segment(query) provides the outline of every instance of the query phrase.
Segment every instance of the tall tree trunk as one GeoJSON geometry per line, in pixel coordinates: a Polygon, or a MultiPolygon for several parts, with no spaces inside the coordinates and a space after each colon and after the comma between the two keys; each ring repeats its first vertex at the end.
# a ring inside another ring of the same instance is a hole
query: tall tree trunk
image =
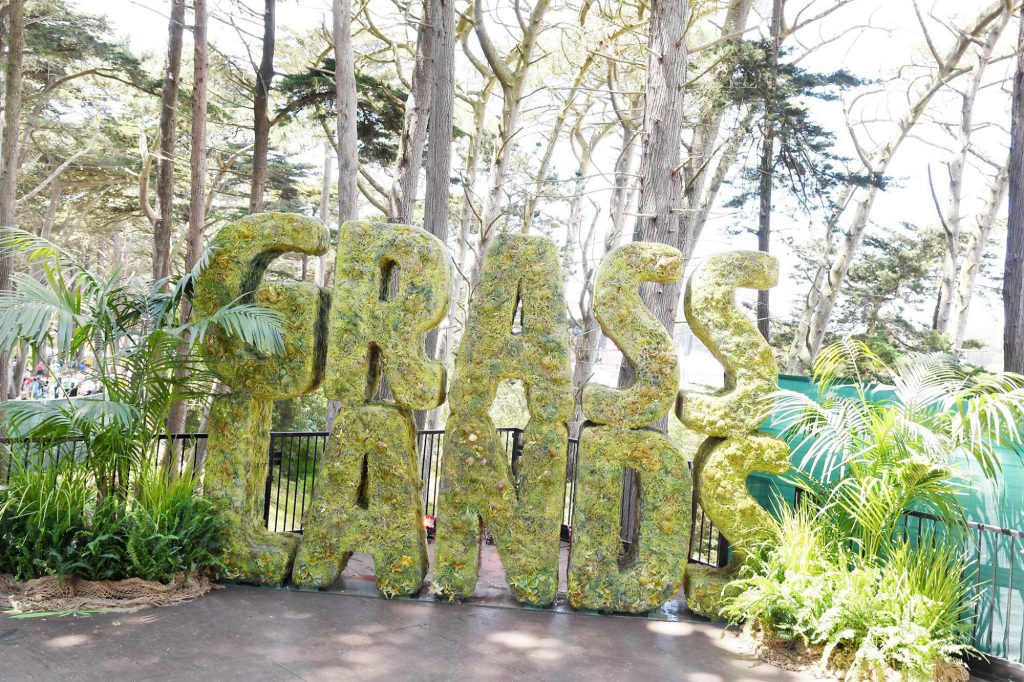
{"type": "Polygon", "coordinates": [[[462,329],[468,304],[468,284],[466,280],[467,270],[469,266],[470,236],[476,213],[474,201],[482,141],[484,136],[484,123],[487,106],[495,81],[492,77],[487,83],[473,105],[473,126],[466,154],[464,175],[462,179],[463,195],[460,207],[459,220],[459,232],[457,238],[456,279],[444,342],[440,359],[447,363],[452,356],[462,329]]]}
{"type": "MultiPolygon", "coordinates": [[[[633,240],[665,243],[687,252],[686,236],[680,230],[682,179],[680,174],[683,118],[683,100],[687,63],[686,38],[685,34],[689,7],[685,0],[654,0],[651,4],[651,16],[643,122],[642,153],[639,169],[639,190],[638,215],[633,240]]],[[[673,337],[679,303],[680,283],[666,285],[646,283],[641,287],[641,298],[673,337]]]]}
{"type": "Polygon", "coordinates": [[[1006,11],[976,53],[975,62],[967,87],[961,94],[960,122],[956,141],[948,167],[949,193],[945,214],[940,216],[945,238],[945,250],[937,300],[933,315],[933,329],[941,333],[950,333],[950,320],[960,264],[961,254],[962,219],[961,210],[964,174],[974,129],[973,120],[974,103],[982,83],[984,73],[995,46],[1010,18],[1010,12],[1006,11]]]}
{"type": "MultiPolygon", "coordinates": [[[[688,250],[684,250],[684,259],[688,261],[703,229],[704,222],[698,219],[698,210],[704,202],[705,188],[708,178],[708,173],[717,147],[728,98],[722,95],[709,98],[702,110],[694,130],[688,158],[683,161],[684,195],[684,205],[687,210],[681,215],[681,229],[685,233],[688,250]]],[[[740,43],[751,10],[752,0],[730,0],[720,35],[729,44],[740,43]]],[[[725,88],[733,75],[730,68],[723,64],[715,73],[716,88],[725,88]]]]}
{"type": "MultiPolygon", "coordinates": [[[[24,9],[24,0],[10,0],[8,19],[9,23],[4,101],[4,120],[0,158],[0,226],[11,227],[16,226],[16,195],[18,170],[17,166],[20,114],[22,99],[22,79],[25,44],[24,9]]],[[[11,380],[9,356],[5,351],[0,356],[0,402],[8,400],[11,387],[21,381],[19,376],[11,380]]],[[[0,291],[12,290],[13,255],[5,249],[0,255],[0,291]]],[[[0,436],[5,429],[0,425],[0,436]]]]}
{"type": "MultiPolygon", "coordinates": [[[[783,6],[783,0],[773,0],[769,46],[769,70],[764,103],[764,125],[759,173],[759,198],[758,251],[770,252],[772,192],[773,182],[775,123],[774,101],[775,97],[783,6]]],[[[758,329],[766,341],[770,342],[770,321],[769,292],[766,288],[757,291],[756,319],[758,329]]]]}
{"type": "Polygon", "coordinates": [[[951,331],[951,340],[954,350],[960,351],[966,339],[966,331],[970,305],[973,295],[976,278],[981,267],[982,260],[990,239],[992,229],[1002,203],[1006,196],[1008,183],[1008,166],[1004,165],[997,170],[984,208],[977,216],[975,228],[968,236],[957,274],[956,288],[953,297],[949,327],[951,331]]]}
{"type": "Polygon", "coordinates": [[[168,29],[168,51],[161,93],[160,137],[160,156],[157,172],[157,198],[159,213],[154,229],[153,272],[154,281],[169,278],[171,267],[171,250],[170,245],[173,222],[174,166],[176,139],[177,105],[185,9],[184,0],[173,0],[168,29]]]}
{"type": "MultiPolygon", "coordinates": [[[[841,223],[853,204],[853,209],[834,251],[826,254],[820,261],[812,279],[813,283],[807,294],[787,360],[786,371],[791,374],[802,374],[808,372],[821,346],[836,302],[867,225],[879,188],[875,184],[855,190],[847,188],[827,222],[830,232],[841,223]]],[[[937,62],[935,71],[923,89],[911,96],[909,108],[896,123],[896,132],[865,160],[865,172],[877,180],[883,177],[896,152],[937,92],[947,85],[956,74],[959,63],[969,48],[980,40],[991,24],[998,19],[1004,10],[1004,0],[998,0],[983,10],[969,26],[958,34],[951,49],[937,62]]]]}
{"type": "MultiPolygon", "coordinates": [[[[338,202],[338,224],[358,218],[358,191],[357,187],[358,169],[356,122],[356,109],[357,99],[351,29],[351,6],[349,0],[332,0],[332,16],[335,62],[336,109],[337,113],[338,202]]],[[[329,430],[340,407],[340,402],[331,400],[327,405],[327,430],[329,430]]]]}
{"type": "Polygon", "coordinates": [[[276,37],[276,0],[265,0],[264,21],[261,61],[257,71],[253,95],[254,113],[254,141],[249,208],[250,213],[263,212],[269,148],[269,136],[271,124],[268,114],[270,88],[274,75],[274,57],[276,37]]]}
{"type": "Polygon", "coordinates": [[[207,151],[206,135],[208,92],[208,67],[207,16],[206,0],[193,0],[194,14],[194,53],[191,134],[189,223],[186,244],[186,270],[190,271],[200,259],[203,247],[203,239],[206,216],[206,173],[207,151]]]}
{"type": "MultiPolygon", "coordinates": [[[[190,272],[200,259],[203,247],[203,238],[206,215],[206,165],[207,153],[206,144],[208,56],[206,0],[193,0],[194,24],[194,43],[190,166],[190,196],[188,229],[186,237],[186,272],[190,272]]],[[[167,433],[172,434],[184,433],[187,412],[187,401],[178,401],[171,405],[167,421],[167,433]]],[[[184,383],[191,370],[185,362],[189,350],[184,347],[178,355],[182,363],[177,371],[177,378],[184,383]]],[[[189,319],[192,305],[186,298],[181,305],[180,318],[183,323],[189,319]]],[[[176,463],[178,453],[174,447],[168,447],[174,456],[167,459],[169,464],[176,463]]],[[[177,474],[177,466],[168,468],[172,475],[177,474]]]]}
{"type": "Polygon", "coordinates": [[[1024,374],[1024,9],[1022,11],[1018,40],[1016,66],[1013,81],[1009,170],[1009,211],[1007,227],[1007,245],[1005,261],[1003,288],[1004,316],[1004,370],[1024,374]]]}
{"type": "MultiPolygon", "coordinates": [[[[689,4],[687,0],[652,0],[650,7],[650,24],[642,135],[642,151],[638,174],[639,186],[638,213],[632,241],[660,242],[678,248],[685,254],[691,250],[686,234],[681,230],[682,197],[681,156],[683,117],[683,102],[687,64],[686,28],[688,24],[689,4]]],[[[640,299],[662,323],[673,339],[682,283],[663,284],[647,282],[640,286],[640,299]]],[[[623,479],[623,505],[620,511],[621,538],[633,548],[638,530],[639,488],[634,470],[627,469],[623,479]]],[[[626,386],[633,382],[633,370],[624,358],[619,375],[619,386],[626,386]]],[[[651,425],[666,434],[668,430],[668,414],[651,425]]]]}
{"type": "MultiPolygon", "coordinates": [[[[424,211],[424,228],[447,244],[451,185],[450,181],[453,127],[455,23],[454,0],[432,0],[432,18],[433,80],[429,119],[429,135],[427,157],[426,191],[424,211]]],[[[426,350],[431,359],[438,356],[438,328],[429,331],[426,337],[426,350]]],[[[417,411],[415,415],[417,427],[422,429],[426,422],[427,412],[417,411]]]]}
{"type": "Polygon", "coordinates": [[[431,0],[422,0],[422,19],[418,29],[414,68],[409,95],[405,105],[405,114],[395,169],[395,177],[389,197],[390,219],[396,223],[410,224],[413,217],[420,171],[432,104],[432,89],[434,81],[433,64],[435,57],[433,45],[436,39],[435,20],[435,2],[431,0]]]}
{"type": "MultiPolygon", "coordinates": [[[[320,202],[318,212],[319,220],[324,226],[328,226],[329,218],[329,209],[332,167],[333,146],[328,142],[324,142],[324,166],[320,202]]],[[[318,286],[322,287],[326,286],[327,276],[327,253],[316,257],[314,265],[314,283],[318,286]]]]}

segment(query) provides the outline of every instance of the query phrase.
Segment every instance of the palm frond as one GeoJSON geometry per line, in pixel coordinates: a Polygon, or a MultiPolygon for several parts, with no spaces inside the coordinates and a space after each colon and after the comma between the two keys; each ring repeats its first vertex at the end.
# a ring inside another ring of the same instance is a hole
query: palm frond
{"type": "Polygon", "coordinates": [[[211,316],[191,325],[193,345],[202,343],[213,324],[219,325],[229,336],[235,337],[251,345],[258,351],[266,354],[277,355],[283,352],[284,346],[281,330],[281,316],[275,311],[255,304],[235,302],[221,308],[211,316]]]}

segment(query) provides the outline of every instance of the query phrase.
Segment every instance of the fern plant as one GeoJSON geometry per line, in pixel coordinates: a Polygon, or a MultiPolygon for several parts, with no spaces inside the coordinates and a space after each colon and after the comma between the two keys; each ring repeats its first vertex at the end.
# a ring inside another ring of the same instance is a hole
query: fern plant
{"type": "Polygon", "coordinates": [[[132,577],[165,581],[180,573],[210,572],[218,569],[222,524],[209,502],[197,496],[191,474],[175,478],[153,465],[140,472],[132,493],[126,500],[110,495],[99,501],[89,471],[79,463],[67,462],[44,468],[17,469],[0,496],[0,574],[11,574],[20,581],[51,575],[73,575],[92,580],[117,580],[132,577]]]}

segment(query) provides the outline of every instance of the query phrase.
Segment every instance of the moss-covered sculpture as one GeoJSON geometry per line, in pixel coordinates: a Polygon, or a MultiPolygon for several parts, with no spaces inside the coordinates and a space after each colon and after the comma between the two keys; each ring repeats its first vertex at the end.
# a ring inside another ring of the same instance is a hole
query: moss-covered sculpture
{"type": "Polygon", "coordinates": [[[619,389],[588,383],[583,392],[583,414],[588,421],[627,429],[644,427],[663,417],[675,402],[679,384],[678,358],[672,339],[661,322],[647,309],[639,295],[640,282],[673,283],[682,276],[682,254],[678,249],[658,243],[634,242],[619,247],[609,254],[600,265],[595,281],[593,304],[594,315],[606,336],[613,340],[634,368],[636,380],[628,387],[619,389]]]}
{"type": "Polygon", "coordinates": [[[232,391],[249,393],[257,398],[277,400],[298,397],[314,390],[323,377],[324,319],[323,312],[328,306],[327,294],[314,284],[299,282],[261,284],[263,274],[274,259],[286,252],[319,255],[328,251],[329,235],[326,229],[315,220],[297,214],[265,213],[251,215],[224,227],[217,235],[211,248],[210,262],[197,279],[193,301],[194,313],[200,319],[210,316],[220,308],[235,301],[252,302],[277,312],[281,316],[284,351],[278,355],[268,356],[214,325],[203,343],[204,356],[210,368],[232,391]]]}
{"type": "Polygon", "coordinates": [[[280,584],[288,577],[298,538],[292,534],[269,532],[264,523],[263,508],[268,465],[272,401],[254,398],[245,392],[214,396],[208,423],[208,437],[203,487],[204,495],[218,511],[225,527],[221,557],[226,578],[257,584],[280,584]]]}
{"type": "Polygon", "coordinates": [[[511,591],[518,601],[542,606],[555,600],[558,581],[559,531],[563,509],[568,421],[573,410],[569,336],[557,250],[552,240],[535,236],[500,235],[485,256],[481,280],[474,292],[462,344],[457,357],[449,400],[451,415],[446,424],[433,584],[437,593],[451,599],[473,596],[478,574],[482,519],[495,540],[511,591]],[[514,473],[488,412],[501,381],[518,379],[525,383],[530,419],[522,435],[522,453],[514,473]],[[522,332],[513,333],[513,321],[519,302],[522,307],[522,332]]]}
{"type": "Polygon", "coordinates": [[[683,582],[691,524],[691,480],[686,461],[677,445],[666,435],[651,429],[623,430],[619,428],[588,425],[581,430],[577,466],[577,493],[573,517],[573,542],[568,574],[568,596],[571,605],[576,608],[638,613],[656,609],[676,593],[683,582]],[[627,466],[639,475],[639,530],[636,547],[628,566],[620,566],[620,515],[623,471],[627,466]]]}
{"type": "Polygon", "coordinates": [[[351,404],[363,404],[375,396],[381,374],[385,378],[398,404],[414,409],[430,409],[444,402],[445,374],[443,363],[431,360],[426,353],[423,335],[438,324],[447,313],[451,283],[451,265],[443,244],[437,238],[419,227],[354,221],[343,224],[340,230],[330,322],[327,362],[329,369],[323,386],[327,397],[351,404]],[[391,299],[391,270],[398,267],[398,290],[391,299]]]}
{"type": "Polygon", "coordinates": [[[758,251],[733,251],[710,256],[698,266],[689,279],[684,294],[684,312],[692,333],[704,343],[725,369],[725,388],[723,393],[713,396],[683,392],[677,404],[677,416],[688,428],[710,436],[727,437],[736,433],[756,430],[764,418],[764,398],[777,389],[778,369],[773,352],[751,321],[736,305],[736,288],[770,289],[778,283],[778,261],[774,256],[758,251]]]}
{"type": "Polygon", "coordinates": [[[421,504],[415,429],[410,409],[430,409],[444,401],[444,366],[427,358],[423,334],[446,316],[452,273],[443,243],[418,227],[349,221],[340,228],[329,336],[328,367],[324,393],[341,401],[316,483],[292,577],[301,586],[327,588],[333,582],[354,550],[374,555],[377,588],[387,597],[416,594],[427,572],[426,536],[421,520],[421,504]],[[371,404],[383,376],[391,388],[396,404],[371,404]],[[398,291],[392,291],[391,268],[398,266],[398,291]]]}
{"type": "Polygon", "coordinates": [[[582,413],[588,421],[581,432],[577,460],[576,498],[573,517],[573,545],[569,563],[568,590],[570,605],[579,608],[640,613],[656,608],[674,595],[683,581],[690,528],[692,484],[687,465],[679,447],[667,436],[652,429],[639,428],[655,422],[669,411],[679,389],[678,357],[671,339],[663,324],[650,313],[638,295],[641,281],[672,283],[682,275],[682,253],[664,244],[636,242],[621,246],[606,257],[595,278],[594,313],[606,336],[615,341],[635,370],[635,380],[629,387],[618,389],[590,384],[583,391],[582,413]],[[639,533],[627,565],[619,566],[623,472],[629,467],[639,476],[639,533]]]}
{"type": "Polygon", "coordinates": [[[374,556],[377,589],[387,597],[415,594],[420,589],[428,567],[426,540],[421,518],[420,484],[416,454],[416,433],[409,410],[391,405],[364,405],[353,408],[343,408],[336,417],[316,482],[316,488],[293,571],[293,581],[302,586],[327,588],[344,568],[352,551],[366,552],[374,556]]]}
{"type": "Polygon", "coordinates": [[[731,543],[735,553],[732,563],[723,569],[690,564],[684,585],[690,609],[713,618],[718,615],[724,587],[741,561],[744,550],[770,534],[770,516],[749,493],[746,482],[752,472],[785,473],[789,468],[789,450],[784,441],[756,432],[765,416],[766,399],[777,387],[778,371],[773,352],[748,317],[737,308],[734,294],[737,287],[765,289],[777,284],[778,261],[767,253],[738,251],[708,257],[691,275],[684,297],[685,314],[692,331],[724,365],[726,377],[725,391],[715,396],[681,393],[676,411],[684,425],[712,437],[703,443],[694,461],[695,498],[712,522],[731,543]]]}
{"type": "Polygon", "coordinates": [[[213,243],[211,261],[196,280],[192,315],[203,320],[233,300],[252,301],[276,311],[282,318],[283,354],[269,357],[213,325],[202,347],[208,365],[232,392],[214,397],[209,423],[204,485],[204,494],[226,520],[223,561],[227,577],[258,584],[279,583],[287,578],[296,546],[294,536],[267,531],[263,524],[262,503],[267,478],[272,400],[297,397],[317,388],[323,373],[324,315],[329,299],[318,287],[303,283],[260,285],[264,272],[272,260],[286,251],[319,256],[327,250],[329,239],[326,229],[313,219],[291,214],[272,213],[251,215],[221,229],[213,243]]]}

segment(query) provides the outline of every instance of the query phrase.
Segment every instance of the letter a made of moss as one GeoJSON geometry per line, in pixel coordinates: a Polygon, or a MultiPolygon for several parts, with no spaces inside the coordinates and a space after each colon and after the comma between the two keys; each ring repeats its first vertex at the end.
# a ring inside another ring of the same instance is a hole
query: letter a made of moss
{"type": "Polygon", "coordinates": [[[593,303],[594,314],[605,335],[613,340],[633,366],[636,378],[632,385],[622,389],[590,384],[583,391],[583,414],[588,421],[627,429],[644,427],[663,417],[674,405],[679,385],[678,357],[672,339],[661,322],[651,314],[640,298],[638,285],[645,281],[668,283],[676,282],[682,275],[682,254],[678,249],[658,243],[635,242],[618,247],[603,260],[596,276],[593,303]]]}
{"type": "Polygon", "coordinates": [[[451,277],[450,262],[441,241],[418,227],[348,221],[340,229],[328,348],[327,396],[342,401],[342,408],[335,420],[304,524],[304,532],[292,576],[298,585],[326,588],[335,580],[354,550],[374,555],[377,588],[386,597],[412,595],[419,591],[427,570],[426,538],[422,518],[415,429],[410,408],[429,409],[443,403],[445,374],[442,364],[427,358],[423,335],[447,314],[451,277]],[[371,404],[383,375],[394,394],[395,404],[371,404]],[[398,290],[392,291],[391,271],[398,267],[398,290]]]}
{"type": "Polygon", "coordinates": [[[742,559],[744,550],[770,534],[770,517],[750,494],[745,481],[752,472],[784,473],[790,468],[788,446],[781,440],[756,432],[765,415],[766,399],[777,386],[778,372],[774,355],[752,322],[735,306],[736,287],[769,288],[777,283],[777,259],[763,252],[732,252],[715,255],[705,260],[692,274],[684,296],[685,315],[693,332],[722,363],[726,371],[726,389],[719,395],[681,394],[676,410],[685,425],[710,436],[702,445],[694,461],[695,497],[715,526],[731,542],[735,552],[734,560],[724,569],[690,564],[684,586],[690,610],[712,617],[718,616],[723,588],[742,559]]]}
{"type": "Polygon", "coordinates": [[[481,280],[474,292],[463,340],[456,362],[449,400],[451,414],[446,425],[433,585],[438,594],[453,599],[472,596],[477,581],[482,519],[495,539],[513,597],[522,602],[543,606],[555,600],[558,581],[559,535],[565,489],[567,425],[573,410],[569,336],[557,250],[552,240],[534,236],[504,235],[497,237],[485,257],[481,280]],[[515,474],[488,413],[501,381],[514,379],[524,381],[530,418],[522,437],[522,452],[515,474]],[[518,301],[522,308],[522,331],[512,333],[518,301]]]}
{"type": "Polygon", "coordinates": [[[577,469],[577,494],[573,517],[573,543],[568,572],[568,597],[572,607],[636,613],[656,608],[672,597],[683,583],[691,525],[691,480],[686,461],[677,445],[665,435],[652,429],[623,430],[619,428],[586,424],[581,431],[577,469]],[[638,546],[628,566],[620,567],[618,560],[622,545],[620,537],[620,516],[623,470],[628,467],[638,472],[640,493],[638,546]]]}
{"type": "Polygon", "coordinates": [[[262,276],[272,260],[286,251],[317,255],[327,251],[329,239],[326,229],[315,220],[294,214],[269,213],[248,216],[223,228],[214,239],[210,261],[195,283],[193,310],[196,319],[208,318],[225,305],[237,300],[255,302],[276,311],[282,318],[283,354],[266,356],[213,324],[202,348],[210,369],[227,385],[232,394],[215,396],[209,422],[203,493],[226,519],[223,561],[228,578],[260,584],[283,582],[287,577],[296,545],[294,537],[265,530],[261,505],[267,477],[272,400],[299,396],[317,388],[323,373],[324,312],[329,302],[327,295],[312,284],[298,283],[261,285],[262,276]]]}
{"type": "Polygon", "coordinates": [[[374,557],[377,589],[386,597],[413,595],[420,589],[428,568],[427,548],[421,514],[420,478],[417,469],[415,428],[409,410],[392,405],[364,405],[352,408],[343,408],[336,418],[316,483],[316,488],[293,571],[293,581],[302,586],[326,588],[334,581],[354,551],[370,553],[374,557]]]}

